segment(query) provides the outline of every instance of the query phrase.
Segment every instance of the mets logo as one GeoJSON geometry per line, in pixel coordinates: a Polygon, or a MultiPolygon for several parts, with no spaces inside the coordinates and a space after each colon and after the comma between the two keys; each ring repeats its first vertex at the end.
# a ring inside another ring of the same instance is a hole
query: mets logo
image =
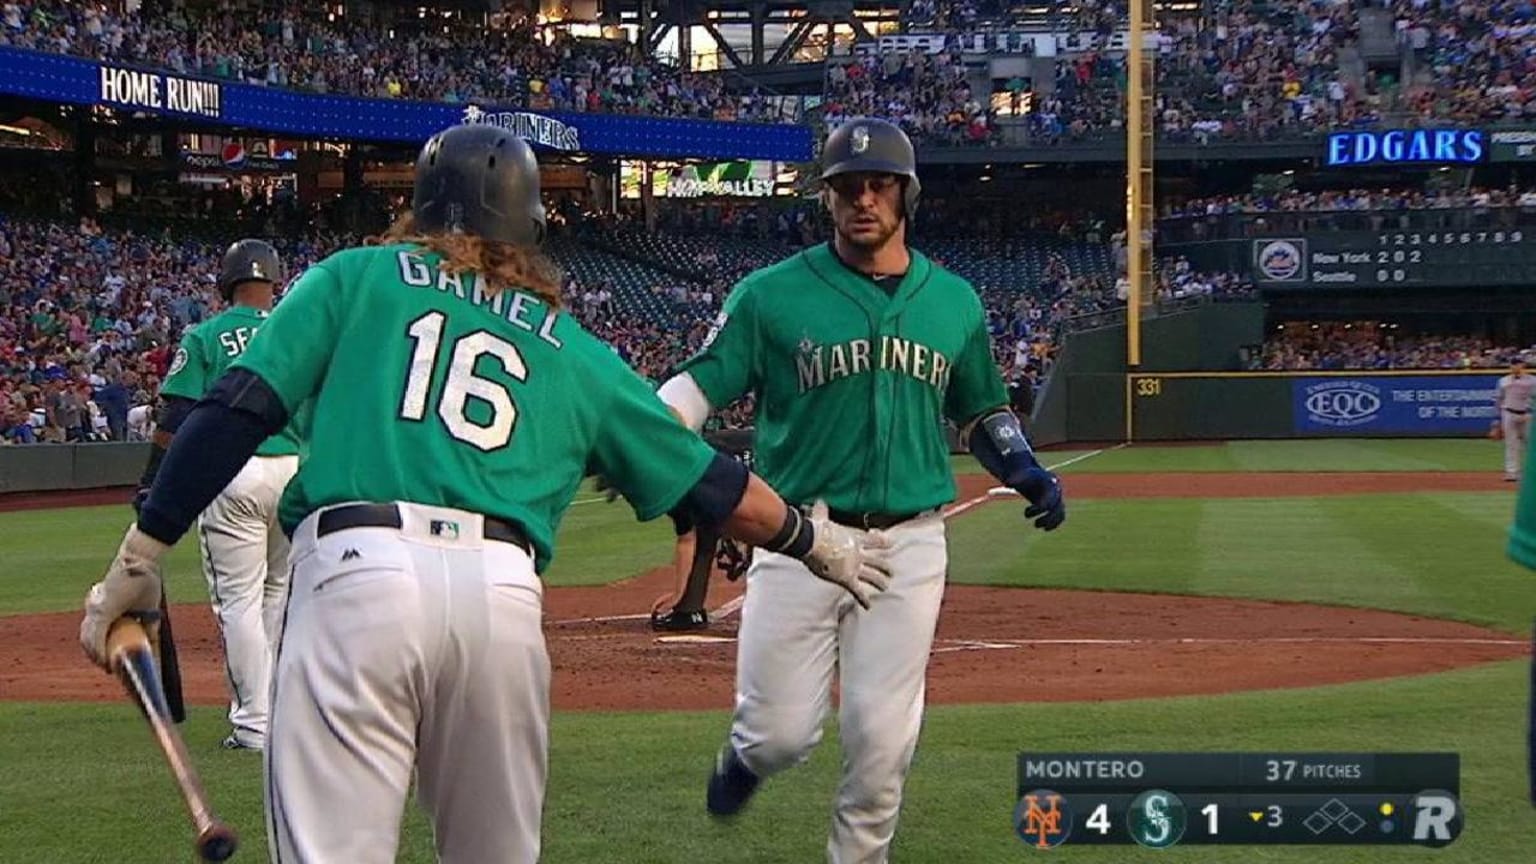
{"type": "Polygon", "coordinates": [[[870,142],[870,133],[868,127],[860,125],[854,128],[851,134],[851,151],[855,154],[862,154],[868,149],[870,142]]]}
{"type": "Polygon", "coordinates": [[[1303,401],[1308,420],[1315,424],[1333,427],[1351,427],[1369,423],[1376,418],[1382,407],[1382,401],[1379,388],[1362,380],[1346,379],[1327,381],[1305,387],[1303,401]]]}
{"type": "Polygon", "coordinates": [[[1054,848],[1067,840],[1073,826],[1073,813],[1065,796],[1048,789],[1036,789],[1025,794],[1017,805],[1014,816],[1015,831],[1023,841],[1037,848],[1054,848]]]}
{"type": "Polygon", "coordinates": [[[1270,281],[1291,281],[1304,278],[1304,240],[1273,240],[1271,241],[1256,241],[1255,262],[1264,279],[1270,281]]]}

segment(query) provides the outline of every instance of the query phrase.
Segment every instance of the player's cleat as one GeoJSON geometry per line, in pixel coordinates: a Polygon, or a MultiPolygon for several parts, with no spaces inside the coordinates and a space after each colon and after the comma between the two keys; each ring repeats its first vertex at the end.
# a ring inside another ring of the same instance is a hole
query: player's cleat
{"type": "Polygon", "coordinates": [[[743,808],[757,789],[760,779],[740,761],[733,747],[727,745],[718,753],[715,767],[710,779],[707,791],[707,808],[713,816],[733,816],[743,808]]]}
{"type": "Polygon", "coordinates": [[[221,743],[222,748],[228,750],[247,750],[259,752],[263,749],[258,745],[252,745],[241,741],[235,733],[230,733],[221,743]]]}
{"type": "Polygon", "coordinates": [[[669,612],[663,613],[653,613],[651,617],[651,628],[659,631],[680,632],[695,631],[707,629],[708,625],[708,616],[706,610],[686,610],[674,609],[669,612]]]}

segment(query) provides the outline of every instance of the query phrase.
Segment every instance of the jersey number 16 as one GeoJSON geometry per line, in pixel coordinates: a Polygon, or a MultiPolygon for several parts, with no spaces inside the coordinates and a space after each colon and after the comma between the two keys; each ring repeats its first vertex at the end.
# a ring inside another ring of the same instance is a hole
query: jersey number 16
{"type": "MultiPolygon", "coordinates": [[[[527,380],[528,370],[521,354],[514,345],[485,330],[478,330],[459,337],[450,346],[449,366],[438,399],[436,412],[450,434],[456,439],[487,452],[506,446],[512,437],[518,412],[511,394],[503,384],[475,375],[475,368],[481,357],[488,355],[497,359],[505,372],[520,383],[527,380]],[[490,420],[483,424],[471,420],[467,413],[471,397],[489,406],[490,420]]],[[[421,421],[425,417],[431,384],[438,364],[446,314],[433,310],[413,320],[405,331],[415,344],[407,372],[405,389],[398,414],[406,420],[421,421]]]]}

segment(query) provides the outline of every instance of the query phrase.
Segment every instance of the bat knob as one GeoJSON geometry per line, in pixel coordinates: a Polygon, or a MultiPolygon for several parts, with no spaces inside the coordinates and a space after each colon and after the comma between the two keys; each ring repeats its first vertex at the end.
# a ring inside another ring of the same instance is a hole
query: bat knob
{"type": "Polygon", "coordinates": [[[237,837],[231,829],[221,824],[215,824],[202,832],[197,839],[197,851],[202,861],[222,862],[232,857],[238,846],[237,837]]]}

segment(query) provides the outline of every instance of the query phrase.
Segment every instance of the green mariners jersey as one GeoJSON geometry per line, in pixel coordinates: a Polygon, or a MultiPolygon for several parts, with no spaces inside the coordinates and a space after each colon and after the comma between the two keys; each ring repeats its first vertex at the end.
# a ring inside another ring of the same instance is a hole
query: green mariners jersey
{"type": "Polygon", "coordinates": [[[541,573],[553,558],[553,541],[560,521],[586,474],[603,473],[629,501],[642,521],[672,510],[713,459],[713,449],[675,420],[659,397],[604,343],[527,291],[487,292],[475,273],[454,274],[439,268],[439,255],[409,244],[346,249],[313,266],[297,280],[237,365],[264,378],[289,410],[306,403],[311,412],[306,454],[280,505],[280,521],[289,532],[316,508],[347,501],[401,501],[469,510],[519,523],[535,546],[535,566],[541,573]]]}
{"type": "Polygon", "coordinates": [[[1536,481],[1532,477],[1532,472],[1536,472],[1536,437],[1531,437],[1526,458],[1526,468],[1518,492],[1514,523],[1510,530],[1507,551],[1510,558],[1529,569],[1536,570],[1536,481]]]}
{"type": "MultiPolygon", "coordinates": [[[[186,332],[179,345],[160,391],[163,396],[175,396],[195,401],[201,398],[220,376],[244,353],[258,331],[268,320],[269,312],[247,306],[232,306],[186,332]]],[[[294,419],[283,430],[267,439],[258,447],[256,454],[264,457],[300,454],[302,414],[296,413],[294,419]]]]}
{"type": "Polygon", "coordinates": [[[956,494],[941,417],[962,425],[985,411],[1008,404],[1006,390],[992,358],[982,305],[972,285],[912,250],[909,272],[889,290],[844,265],[826,243],[750,274],[732,290],[701,351],[678,368],[690,374],[713,406],[723,407],[749,391],[756,395],[754,469],[787,500],[805,504],[824,497],[832,508],[860,512],[910,513],[952,502],[956,494]]]}

